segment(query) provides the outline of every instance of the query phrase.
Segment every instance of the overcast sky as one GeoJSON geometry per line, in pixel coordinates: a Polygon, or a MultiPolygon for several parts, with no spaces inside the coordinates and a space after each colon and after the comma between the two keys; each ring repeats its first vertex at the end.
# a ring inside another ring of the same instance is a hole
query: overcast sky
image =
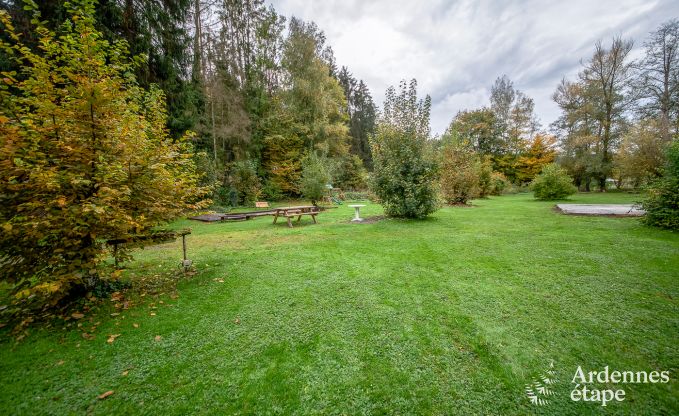
{"type": "Polygon", "coordinates": [[[516,87],[534,98],[537,115],[545,127],[558,117],[558,109],[550,97],[562,77],[573,78],[580,69],[580,60],[591,56],[594,43],[600,38],[607,44],[615,34],[635,40],[634,56],[639,55],[647,34],[663,22],[679,16],[679,0],[565,0],[561,1],[509,0],[498,1],[464,0],[273,0],[273,5],[280,14],[315,21],[326,34],[328,43],[334,50],[338,65],[346,65],[356,78],[364,80],[370,88],[376,103],[381,106],[386,88],[402,79],[418,79],[420,95],[430,94],[432,98],[432,133],[442,133],[458,110],[477,108],[489,104],[489,90],[495,78],[507,74],[516,87]]]}

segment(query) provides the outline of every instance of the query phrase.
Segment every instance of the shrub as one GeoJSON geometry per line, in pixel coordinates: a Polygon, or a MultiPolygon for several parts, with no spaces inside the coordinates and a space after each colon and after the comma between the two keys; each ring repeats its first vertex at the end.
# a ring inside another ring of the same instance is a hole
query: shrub
{"type": "Polygon", "coordinates": [[[270,201],[278,201],[284,199],[285,195],[278,182],[270,179],[265,181],[262,190],[262,197],[270,201]]]}
{"type": "Polygon", "coordinates": [[[254,204],[259,198],[262,192],[261,182],[258,176],[255,161],[244,161],[236,162],[231,165],[228,177],[228,183],[235,192],[235,204],[232,200],[232,205],[254,206],[254,204]]]}
{"type": "Polygon", "coordinates": [[[393,86],[387,90],[383,114],[378,124],[376,133],[371,141],[374,169],[371,180],[371,189],[380,200],[387,216],[409,218],[423,218],[435,211],[438,207],[436,180],[437,176],[437,169],[429,139],[429,115],[430,99],[417,101],[416,80],[412,80],[409,87],[402,81],[398,96],[393,86]]]}
{"type": "Polygon", "coordinates": [[[330,176],[328,172],[328,168],[324,160],[311,151],[302,161],[302,173],[299,187],[303,196],[311,201],[315,205],[324,197],[327,192],[327,185],[330,180],[330,176]]]}
{"type": "Polygon", "coordinates": [[[679,230],[679,140],[675,140],[668,149],[667,154],[667,164],[662,178],[655,181],[648,187],[648,196],[642,203],[642,207],[646,211],[646,215],[642,218],[642,222],[648,225],[674,230],[679,230]]]}
{"type": "Polygon", "coordinates": [[[426,148],[427,143],[423,140],[412,135],[389,126],[378,126],[378,131],[374,139],[373,148],[374,174],[373,172],[372,190],[380,200],[387,216],[409,218],[423,218],[437,210],[436,165],[426,148]]]}
{"type": "Polygon", "coordinates": [[[335,186],[348,191],[358,191],[367,189],[367,172],[360,157],[356,155],[348,155],[341,159],[338,168],[339,172],[337,175],[335,186]]]}
{"type": "Polygon", "coordinates": [[[446,203],[451,204],[466,204],[469,200],[479,195],[479,183],[480,163],[477,155],[472,148],[464,144],[452,140],[444,144],[440,165],[441,183],[441,193],[446,203]]]}
{"type": "Polygon", "coordinates": [[[493,187],[492,176],[493,172],[492,167],[492,163],[489,157],[484,157],[483,160],[479,161],[477,165],[478,167],[478,175],[479,181],[478,192],[479,190],[478,196],[481,198],[486,198],[487,196],[492,194],[493,187]]]}
{"type": "Polygon", "coordinates": [[[531,189],[533,190],[535,198],[541,200],[555,200],[564,199],[578,190],[572,183],[572,179],[562,167],[553,163],[545,166],[541,173],[531,182],[531,189]]]}
{"type": "Polygon", "coordinates": [[[344,193],[344,200],[357,201],[365,200],[369,200],[371,197],[369,193],[368,192],[348,191],[344,193]]]}
{"type": "Polygon", "coordinates": [[[503,174],[499,172],[493,172],[491,176],[491,184],[490,195],[502,195],[505,191],[509,191],[511,187],[511,184],[503,174]]]}

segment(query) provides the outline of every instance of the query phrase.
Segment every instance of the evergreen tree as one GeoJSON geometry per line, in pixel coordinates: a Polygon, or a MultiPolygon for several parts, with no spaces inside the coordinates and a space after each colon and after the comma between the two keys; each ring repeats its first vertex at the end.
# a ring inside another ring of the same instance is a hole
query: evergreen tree
{"type": "MultiPolygon", "coordinates": [[[[134,70],[137,81],[142,88],[149,88],[151,84],[157,84],[165,93],[168,110],[168,126],[173,137],[178,137],[196,125],[200,114],[202,96],[198,85],[192,81],[188,70],[191,66],[189,52],[192,40],[186,29],[187,14],[191,7],[193,0],[164,0],[161,5],[155,0],[100,0],[95,6],[95,26],[110,43],[122,39],[126,40],[131,56],[146,55],[145,65],[138,65],[134,70]]],[[[18,31],[27,35],[23,41],[29,47],[37,46],[38,36],[31,29],[32,12],[24,8],[23,0],[7,1],[3,6],[9,13],[18,31]]],[[[67,19],[66,4],[63,0],[44,0],[39,3],[41,19],[49,29],[55,30],[67,19]]],[[[7,68],[17,70],[16,65],[7,68]]],[[[5,60],[11,66],[11,60],[5,60]]]]}
{"type": "Polygon", "coordinates": [[[369,169],[372,167],[372,158],[370,153],[369,136],[375,133],[376,108],[366,84],[362,81],[357,81],[351,74],[346,67],[342,67],[338,75],[338,81],[343,88],[347,102],[347,110],[349,118],[350,134],[352,139],[351,148],[351,153],[357,155],[362,159],[365,166],[369,169]]]}

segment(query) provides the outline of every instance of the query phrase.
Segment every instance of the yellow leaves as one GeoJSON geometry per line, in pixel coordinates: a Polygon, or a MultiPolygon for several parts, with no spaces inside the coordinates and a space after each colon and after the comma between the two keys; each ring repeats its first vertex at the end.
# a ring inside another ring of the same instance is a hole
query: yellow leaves
{"type": "Polygon", "coordinates": [[[154,339],[156,342],[160,342],[162,340],[162,336],[158,335],[156,335],[154,339]]]}
{"type": "Polygon", "coordinates": [[[56,199],[56,204],[61,207],[67,206],[66,205],[67,201],[65,197],[63,196],[61,196],[56,199]]]}
{"type": "Polygon", "coordinates": [[[31,290],[29,289],[23,289],[15,294],[15,298],[17,299],[26,298],[30,296],[31,294],[31,290]]]}
{"type": "Polygon", "coordinates": [[[33,287],[33,292],[41,292],[44,294],[53,294],[58,292],[62,287],[62,282],[58,281],[54,281],[50,282],[47,282],[39,284],[33,287]]]}
{"type": "Polygon", "coordinates": [[[7,233],[11,232],[13,227],[12,228],[12,224],[8,222],[7,222],[2,225],[3,230],[7,233]]]}
{"type": "Polygon", "coordinates": [[[109,336],[107,340],[107,343],[111,344],[122,334],[109,334],[109,336]]]}

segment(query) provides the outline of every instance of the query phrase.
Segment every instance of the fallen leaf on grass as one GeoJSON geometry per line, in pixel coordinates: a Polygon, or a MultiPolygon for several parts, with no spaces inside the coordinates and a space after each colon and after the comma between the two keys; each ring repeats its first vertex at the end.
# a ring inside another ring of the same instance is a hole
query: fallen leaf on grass
{"type": "Polygon", "coordinates": [[[126,371],[123,371],[121,375],[123,376],[127,376],[129,372],[129,370],[124,370],[126,371]]]}
{"type": "Polygon", "coordinates": [[[107,338],[107,343],[111,344],[112,343],[114,342],[116,338],[120,336],[122,334],[110,334],[108,340],[107,338]]]}
{"type": "Polygon", "coordinates": [[[75,319],[82,319],[85,315],[83,313],[75,312],[74,314],[73,312],[71,316],[75,319]]]}
{"type": "Polygon", "coordinates": [[[235,324],[240,324],[240,319],[238,316],[234,321],[235,324]]]}
{"type": "Polygon", "coordinates": [[[110,391],[107,391],[98,396],[98,399],[102,400],[105,399],[110,396],[114,394],[114,391],[112,390],[108,390],[110,391]]]}
{"type": "Polygon", "coordinates": [[[162,337],[160,335],[156,335],[158,336],[154,336],[156,337],[154,338],[156,342],[158,342],[162,340],[162,337]]]}
{"type": "Polygon", "coordinates": [[[121,314],[119,313],[115,312],[117,313],[111,313],[110,316],[113,317],[118,316],[121,314]]]}
{"type": "Polygon", "coordinates": [[[155,312],[151,312],[150,315],[151,316],[156,316],[156,313],[155,312]]]}
{"type": "Polygon", "coordinates": [[[64,364],[64,360],[61,360],[57,362],[56,365],[59,366],[63,365],[64,364]]]}
{"type": "Polygon", "coordinates": [[[216,282],[220,283],[224,283],[224,279],[222,278],[214,278],[216,279],[212,279],[216,282]]]}
{"type": "Polygon", "coordinates": [[[133,323],[133,327],[136,328],[140,327],[139,326],[139,324],[137,323],[133,323]]]}

